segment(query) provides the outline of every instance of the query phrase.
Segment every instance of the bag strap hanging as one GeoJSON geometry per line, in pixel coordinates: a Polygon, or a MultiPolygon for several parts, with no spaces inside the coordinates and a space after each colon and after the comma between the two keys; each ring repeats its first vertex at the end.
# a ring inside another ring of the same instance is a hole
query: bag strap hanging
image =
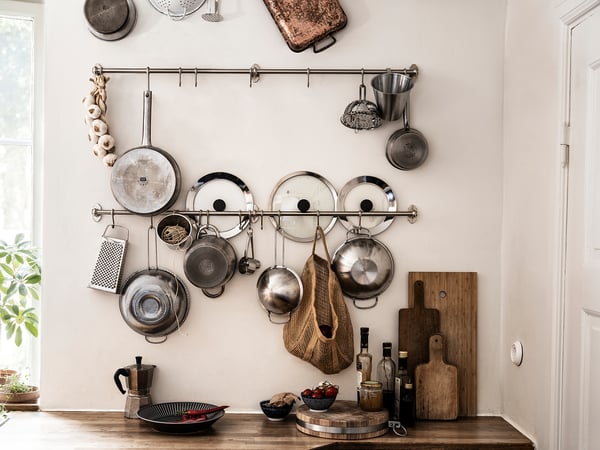
{"type": "Polygon", "coordinates": [[[326,242],[325,235],[324,231],[320,225],[317,225],[315,232],[315,236],[313,240],[312,253],[313,255],[317,253],[315,253],[316,247],[316,243],[320,235],[322,241],[326,256],[327,261],[331,264],[331,259],[329,251],[326,242]]]}

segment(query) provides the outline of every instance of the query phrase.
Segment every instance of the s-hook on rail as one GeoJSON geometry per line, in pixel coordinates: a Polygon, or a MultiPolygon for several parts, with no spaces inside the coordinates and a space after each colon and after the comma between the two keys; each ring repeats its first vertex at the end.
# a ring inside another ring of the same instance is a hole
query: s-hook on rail
{"type": "MultiPolygon", "coordinates": [[[[177,214],[197,216],[216,217],[221,216],[240,217],[240,221],[247,218],[253,222],[264,217],[271,217],[273,218],[291,216],[312,217],[330,217],[334,216],[338,218],[351,217],[390,217],[403,216],[407,217],[408,222],[412,224],[416,222],[418,215],[418,211],[416,205],[409,205],[408,209],[403,211],[318,211],[308,211],[262,210],[258,209],[254,210],[226,210],[222,211],[212,210],[181,211],[177,210],[167,211],[157,215],[177,214]]],[[[101,205],[97,204],[91,210],[92,219],[96,222],[100,221],[104,215],[109,215],[114,218],[115,215],[137,215],[127,210],[102,209],[101,205]]]]}
{"type": "Polygon", "coordinates": [[[419,71],[417,65],[413,64],[408,68],[394,69],[389,68],[381,69],[367,69],[363,68],[357,69],[311,68],[261,68],[258,64],[253,64],[250,68],[238,69],[234,68],[180,67],[174,68],[128,67],[106,68],[97,63],[92,69],[92,73],[97,76],[105,74],[146,74],[148,78],[153,74],[175,74],[179,76],[179,86],[182,86],[182,74],[193,74],[196,88],[198,84],[198,74],[242,74],[249,75],[250,83],[250,87],[259,81],[262,74],[299,75],[307,76],[307,87],[310,87],[310,76],[315,74],[324,75],[352,75],[379,74],[387,72],[391,72],[400,73],[415,78],[417,77],[419,71]]]}

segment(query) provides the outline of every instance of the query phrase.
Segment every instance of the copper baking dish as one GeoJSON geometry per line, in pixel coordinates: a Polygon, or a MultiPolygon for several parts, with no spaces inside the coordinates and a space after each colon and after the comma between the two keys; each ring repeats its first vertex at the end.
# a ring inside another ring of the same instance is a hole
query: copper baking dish
{"type": "Polygon", "coordinates": [[[278,27],[284,39],[291,50],[295,52],[300,52],[312,46],[315,53],[325,50],[336,42],[333,33],[345,27],[347,23],[347,17],[338,0],[263,0],[266,6],[278,27]]]}

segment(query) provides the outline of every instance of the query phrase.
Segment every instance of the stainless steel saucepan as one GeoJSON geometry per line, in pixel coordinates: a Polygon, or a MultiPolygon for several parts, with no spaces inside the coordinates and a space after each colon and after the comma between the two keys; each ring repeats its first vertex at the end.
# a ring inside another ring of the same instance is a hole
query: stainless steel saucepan
{"type": "Polygon", "coordinates": [[[227,239],[222,238],[217,228],[211,225],[202,225],[198,232],[198,237],[186,251],[184,258],[184,272],[188,280],[197,287],[201,288],[203,293],[208,297],[213,298],[219,297],[224,291],[226,283],[232,278],[237,267],[237,257],[234,249],[227,239]]]}

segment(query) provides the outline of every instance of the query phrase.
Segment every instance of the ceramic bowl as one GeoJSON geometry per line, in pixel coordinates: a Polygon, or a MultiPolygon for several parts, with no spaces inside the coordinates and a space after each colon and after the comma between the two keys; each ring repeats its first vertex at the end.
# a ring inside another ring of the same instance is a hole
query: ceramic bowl
{"type": "Polygon", "coordinates": [[[316,398],[308,397],[301,395],[303,402],[308,406],[311,411],[321,412],[326,411],[330,408],[335,401],[336,397],[330,397],[316,398]]]}
{"type": "Polygon", "coordinates": [[[259,403],[262,411],[269,420],[274,421],[283,421],[288,415],[292,411],[293,404],[281,406],[282,407],[272,406],[268,406],[270,400],[264,400],[259,403]]]}

